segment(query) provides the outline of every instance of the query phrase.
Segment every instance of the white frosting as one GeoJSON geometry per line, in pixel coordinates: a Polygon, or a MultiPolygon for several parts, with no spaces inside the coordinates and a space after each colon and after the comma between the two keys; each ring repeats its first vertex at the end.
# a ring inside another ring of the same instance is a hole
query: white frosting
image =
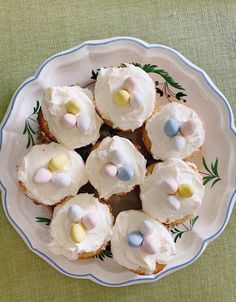
{"type": "Polygon", "coordinates": [[[185,158],[191,155],[193,152],[198,150],[202,145],[204,141],[205,137],[205,132],[201,121],[196,113],[192,110],[184,105],[172,102],[172,103],[162,106],[160,111],[156,113],[147,121],[146,126],[147,133],[149,138],[151,142],[151,153],[155,159],[160,159],[165,160],[169,158],[185,158]],[[180,123],[185,121],[192,120],[196,123],[196,128],[192,135],[185,137],[185,145],[183,149],[179,151],[173,148],[172,137],[167,136],[164,131],[164,125],[168,119],[174,119],[180,123]]]}
{"type": "Polygon", "coordinates": [[[150,117],[154,110],[156,101],[156,95],[154,83],[147,73],[140,68],[128,63],[126,68],[101,68],[99,75],[98,75],[95,87],[95,98],[96,106],[102,117],[112,122],[114,128],[119,128],[123,130],[134,130],[142,125],[146,119],[150,117]],[[113,95],[115,91],[122,88],[122,84],[129,76],[135,79],[137,83],[135,91],[143,100],[141,107],[134,108],[129,104],[122,106],[117,105],[113,100],[113,95]]]}
{"type": "Polygon", "coordinates": [[[168,159],[170,160],[155,165],[152,174],[146,177],[144,181],[140,187],[141,191],[140,197],[142,202],[143,211],[153,217],[164,223],[168,221],[171,222],[181,219],[188,215],[195,216],[200,208],[204,194],[205,189],[202,183],[202,176],[192,168],[193,164],[185,162],[179,159],[168,159]],[[174,210],[169,207],[167,203],[168,195],[164,191],[161,185],[162,182],[169,179],[172,179],[176,181],[178,185],[182,183],[190,184],[193,187],[194,193],[190,198],[183,198],[176,196],[180,203],[180,210],[174,210]]]}
{"type": "Polygon", "coordinates": [[[72,260],[77,259],[79,254],[93,252],[99,249],[107,244],[110,239],[111,233],[111,229],[113,222],[113,218],[107,205],[100,203],[98,199],[91,194],[86,193],[82,194],[79,194],[64,203],[55,207],[52,220],[50,224],[50,234],[53,240],[49,243],[48,247],[54,254],[59,255],[64,255],[67,259],[72,260]],[[99,218],[99,222],[94,228],[90,230],[86,230],[86,235],[84,239],[79,243],[74,243],[70,237],[70,229],[73,224],[73,222],[69,219],[68,210],[71,205],[77,205],[81,207],[85,215],[91,212],[96,213],[99,218]]]}
{"type": "Polygon", "coordinates": [[[102,121],[100,117],[96,113],[94,104],[92,100],[93,99],[92,94],[88,89],[83,89],[78,86],[74,86],[70,87],[66,86],[59,87],[52,87],[47,89],[45,93],[44,98],[42,105],[42,110],[44,118],[47,121],[50,133],[55,137],[58,142],[64,144],[68,148],[73,149],[82,147],[87,145],[91,143],[95,143],[99,137],[99,132],[102,121]],[[71,99],[75,100],[78,104],[82,112],[89,116],[91,120],[91,123],[88,131],[82,132],[75,126],[69,129],[64,127],[61,123],[61,119],[63,115],[67,113],[65,107],[65,103],[71,99]]]}
{"type": "Polygon", "coordinates": [[[98,147],[91,152],[86,162],[86,172],[91,183],[96,189],[100,197],[106,199],[115,194],[119,193],[128,192],[132,190],[135,185],[139,185],[143,181],[146,171],[146,161],[143,156],[128,139],[116,136],[112,137],[107,137],[102,141],[98,147]],[[118,177],[114,177],[104,176],[101,171],[104,164],[109,162],[109,152],[112,150],[119,150],[124,155],[120,163],[121,164],[126,164],[132,167],[134,172],[134,176],[131,180],[127,181],[121,181],[118,177]]]}
{"type": "Polygon", "coordinates": [[[84,163],[80,155],[74,151],[67,149],[59,144],[55,143],[46,144],[38,145],[33,146],[27,155],[23,158],[22,162],[19,166],[18,173],[18,177],[19,181],[22,181],[27,191],[26,194],[31,198],[43,204],[47,205],[51,205],[55,204],[64,198],[68,196],[72,196],[76,195],[80,187],[87,183],[88,180],[85,174],[85,168],[84,163]],[[63,170],[71,176],[71,184],[67,187],[59,187],[50,182],[42,184],[35,184],[33,180],[35,173],[41,168],[47,168],[49,161],[55,156],[63,154],[67,156],[68,160],[63,170]]]}
{"type": "Polygon", "coordinates": [[[171,261],[175,254],[176,253],[175,244],[170,234],[164,226],[159,222],[151,218],[141,211],[130,210],[128,211],[124,211],[119,214],[116,219],[115,224],[112,230],[113,231],[111,239],[111,250],[113,255],[113,259],[121,265],[131,270],[144,269],[146,274],[151,274],[155,271],[156,267],[156,263],[162,264],[166,264],[171,261]],[[158,244],[158,248],[156,253],[150,256],[139,247],[137,248],[130,247],[127,242],[127,234],[133,231],[137,231],[140,224],[144,220],[148,220],[152,222],[155,226],[152,235],[154,240],[156,240],[158,244]]]}

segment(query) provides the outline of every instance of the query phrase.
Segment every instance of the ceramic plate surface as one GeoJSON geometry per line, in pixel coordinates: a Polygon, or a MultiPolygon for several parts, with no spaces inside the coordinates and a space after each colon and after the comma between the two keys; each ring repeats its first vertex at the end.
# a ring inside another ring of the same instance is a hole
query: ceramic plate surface
{"type": "Polygon", "coordinates": [[[18,88],[13,97],[5,117],[1,124],[0,143],[0,181],[2,193],[3,207],[6,215],[11,223],[30,249],[62,273],[72,277],[90,279],[103,285],[112,286],[123,286],[137,283],[152,282],[193,262],[202,254],[208,243],[216,238],[224,229],[229,219],[235,201],[236,161],[236,132],[234,126],[232,111],[226,99],[215,86],[204,71],[197,67],[176,51],[165,46],[147,43],[138,39],[126,37],[120,37],[103,40],[86,42],[76,47],[53,56],[43,63],[35,75],[27,80],[18,88]],[[102,66],[120,65],[124,63],[138,63],[141,68],[148,72],[156,83],[157,96],[159,104],[175,101],[184,103],[197,112],[204,123],[206,131],[206,141],[200,153],[193,158],[203,176],[206,192],[201,210],[198,216],[184,224],[170,230],[177,245],[177,256],[158,275],[140,276],[128,271],[115,263],[109,250],[105,250],[99,257],[94,259],[71,262],[60,256],[55,256],[47,249],[46,244],[49,240],[48,231],[48,225],[52,210],[46,207],[36,205],[28,200],[18,188],[16,173],[16,166],[32,145],[37,143],[37,115],[45,88],[57,85],[69,85],[78,83],[82,86],[86,86],[93,82],[97,74],[97,70],[102,66]]]}

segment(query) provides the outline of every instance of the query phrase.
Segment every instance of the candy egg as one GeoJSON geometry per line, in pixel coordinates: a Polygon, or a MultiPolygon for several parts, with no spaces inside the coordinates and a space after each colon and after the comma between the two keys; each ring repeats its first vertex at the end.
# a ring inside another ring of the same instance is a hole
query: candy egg
{"type": "Polygon", "coordinates": [[[114,149],[110,151],[108,157],[109,155],[109,161],[114,164],[117,165],[122,163],[124,157],[122,152],[121,151],[117,149],[114,149]]]}
{"type": "Polygon", "coordinates": [[[66,113],[68,114],[64,114],[61,118],[61,123],[64,128],[73,128],[76,124],[76,116],[74,114],[66,113]]]}
{"type": "Polygon", "coordinates": [[[142,234],[144,236],[148,236],[152,234],[154,229],[154,225],[151,221],[147,220],[144,220],[139,226],[139,230],[142,234]]]}
{"type": "Polygon", "coordinates": [[[43,184],[49,182],[52,178],[52,174],[48,169],[44,168],[40,168],[35,174],[33,178],[33,182],[36,184],[43,184]]]}
{"type": "Polygon", "coordinates": [[[176,120],[172,119],[168,119],[165,124],[164,127],[164,131],[166,135],[172,137],[176,135],[177,135],[178,131],[179,131],[179,127],[180,127],[178,122],[176,120]]]}
{"type": "Polygon", "coordinates": [[[84,113],[80,113],[77,117],[77,128],[78,128],[80,132],[85,132],[89,130],[91,124],[91,120],[89,115],[84,113]]]}
{"type": "Polygon", "coordinates": [[[194,189],[193,188],[190,184],[185,183],[181,183],[183,184],[180,184],[178,188],[178,192],[179,196],[183,198],[187,198],[191,197],[194,193],[194,189]]]}
{"type": "Polygon", "coordinates": [[[76,205],[71,205],[68,210],[68,215],[70,220],[74,222],[77,222],[81,220],[84,215],[84,211],[82,210],[80,206],[76,205]]]}
{"type": "Polygon", "coordinates": [[[76,223],[72,225],[70,229],[70,238],[71,238],[73,242],[78,243],[79,243],[84,239],[86,235],[86,231],[82,224],[80,223],[76,223]]]}
{"type": "Polygon", "coordinates": [[[151,255],[155,254],[158,250],[158,245],[156,241],[155,242],[155,238],[147,237],[149,238],[145,238],[142,244],[141,249],[147,254],[151,255]]]}
{"type": "Polygon", "coordinates": [[[120,180],[125,181],[130,181],[134,176],[134,172],[132,168],[133,167],[131,167],[127,165],[122,165],[122,166],[118,168],[118,170],[117,175],[120,180]]]}
{"type": "Polygon", "coordinates": [[[171,209],[176,211],[179,210],[181,205],[179,201],[176,197],[177,196],[171,195],[169,195],[167,199],[167,204],[169,207],[171,209]]]}
{"type": "Polygon", "coordinates": [[[138,247],[142,245],[144,239],[142,234],[140,232],[136,231],[131,231],[133,232],[129,232],[127,236],[127,242],[130,247],[138,247]]]}
{"type": "Polygon", "coordinates": [[[52,171],[62,170],[64,167],[68,159],[68,157],[66,155],[62,154],[63,155],[58,155],[54,157],[50,160],[48,164],[48,168],[52,171]]]}
{"type": "Polygon", "coordinates": [[[110,163],[107,163],[103,165],[102,170],[102,174],[105,176],[113,177],[116,176],[117,172],[117,168],[114,164],[110,163]]]}
{"type": "Polygon", "coordinates": [[[186,137],[187,136],[188,136],[192,135],[196,128],[196,123],[194,121],[190,120],[189,121],[183,122],[180,127],[180,131],[182,135],[186,137]]]}
{"type": "Polygon", "coordinates": [[[136,80],[134,78],[128,77],[124,82],[123,84],[123,88],[129,92],[132,92],[134,89],[136,84],[136,80]]]}
{"type": "Polygon", "coordinates": [[[143,99],[142,98],[139,94],[135,93],[131,96],[130,101],[130,103],[132,107],[136,108],[141,106],[143,102],[143,99]]]}
{"type": "Polygon", "coordinates": [[[162,187],[164,192],[167,194],[175,194],[177,192],[178,188],[178,183],[173,179],[168,179],[164,181],[161,184],[162,187]]]}
{"type": "Polygon", "coordinates": [[[70,100],[66,102],[65,107],[67,112],[75,115],[79,113],[80,112],[80,108],[76,101],[74,100],[70,100]]]}
{"type": "Polygon", "coordinates": [[[114,94],[114,101],[117,105],[122,106],[127,105],[129,103],[130,97],[130,93],[125,90],[117,90],[114,94]]]}
{"type": "Polygon", "coordinates": [[[184,150],[183,149],[184,147],[186,142],[184,137],[179,135],[177,135],[171,139],[171,145],[173,148],[174,149],[178,151],[184,150]]]}
{"type": "Polygon", "coordinates": [[[61,173],[57,173],[53,175],[52,180],[51,182],[55,185],[59,187],[66,187],[70,186],[71,182],[71,177],[68,173],[64,172],[59,172],[61,173]]]}
{"type": "Polygon", "coordinates": [[[95,212],[91,212],[87,214],[83,217],[82,222],[86,229],[89,230],[93,229],[98,223],[98,217],[95,212]]]}

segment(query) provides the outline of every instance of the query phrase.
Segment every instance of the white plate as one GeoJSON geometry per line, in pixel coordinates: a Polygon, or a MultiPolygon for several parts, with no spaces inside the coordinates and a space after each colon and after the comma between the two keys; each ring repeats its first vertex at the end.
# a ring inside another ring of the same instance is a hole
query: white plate
{"type": "Polygon", "coordinates": [[[61,272],[72,277],[90,279],[103,285],[112,286],[121,286],[154,281],[193,262],[202,254],[208,243],[216,238],[224,229],[229,219],[235,201],[236,133],[233,120],[233,114],[228,102],[222,94],[215,86],[204,71],[197,67],[176,51],[165,46],[147,43],[138,39],[126,37],[119,37],[103,40],[86,42],[76,47],[53,56],[43,63],[35,75],[26,80],[15,92],[1,126],[1,137],[0,169],[3,206],[6,215],[13,226],[23,239],[31,250],[61,272]],[[37,101],[41,102],[44,89],[49,86],[60,85],[67,85],[79,82],[80,86],[85,86],[92,82],[91,73],[101,66],[118,65],[127,62],[137,62],[141,64],[151,64],[159,66],[154,68],[158,73],[149,73],[157,82],[159,103],[168,101],[168,93],[171,97],[170,102],[178,97],[197,112],[205,123],[206,139],[202,152],[194,160],[205,177],[205,181],[210,180],[206,185],[206,194],[198,219],[187,223],[172,230],[173,236],[177,242],[178,253],[174,260],[167,265],[165,269],[156,275],[146,276],[140,276],[126,270],[115,263],[112,258],[107,257],[109,251],[102,255],[103,262],[98,258],[82,261],[70,262],[61,256],[56,256],[50,253],[45,244],[48,240],[48,227],[44,221],[37,222],[35,217],[50,217],[50,209],[42,206],[38,206],[29,201],[18,188],[16,174],[16,165],[27,151],[26,146],[30,147],[36,140],[33,130],[38,127],[35,121],[38,108],[37,101]],[[209,171],[202,164],[202,155],[205,158],[209,171]],[[166,71],[174,80],[167,79],[165,73],[159,69],[166,71]],[[165,92],[161,98],[166,79],[168,80],[165,92]],[[180,91],[188,96],[180,96],[180,91]]]}

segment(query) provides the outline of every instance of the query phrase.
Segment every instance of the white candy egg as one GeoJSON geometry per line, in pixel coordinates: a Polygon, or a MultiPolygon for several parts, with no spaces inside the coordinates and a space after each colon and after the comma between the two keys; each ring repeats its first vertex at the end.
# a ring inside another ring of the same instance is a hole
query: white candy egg
{"type": "Polygon", "coordinates": [[[78,114],[76,120],[77,118],[77,127],[79,131],[83,133],[84,132],[88,131],[90,127],[91,123],[91,119],[89,115],[85,113],[81,112],[82,113],[78,114]]]}
{"type": "Polygon", "coordinates": [[[53,175],[52,179],[52,183],[57,186],[60,187],[66,187],[70,186],[71,182],[71,177],[68,173],[64,172],[59,172],[61,173],[57,173],[53,175]]]}
{"type": "Polygon", "coordinates": [[[184,137],[179,135],[177,135],[171,138],[171,144],[174,149],[178,151],[184,150],[183,149],[184,147],[186,142],[184,137]]]}
{"type": "Polygon", "coordinates": [[[81,220],[84,215],[84,211],[82,210],[80,206],[76,205],[71,205],[68,210],[68,214],[69,218],[72,222],[77,222],[81,220]]]}

